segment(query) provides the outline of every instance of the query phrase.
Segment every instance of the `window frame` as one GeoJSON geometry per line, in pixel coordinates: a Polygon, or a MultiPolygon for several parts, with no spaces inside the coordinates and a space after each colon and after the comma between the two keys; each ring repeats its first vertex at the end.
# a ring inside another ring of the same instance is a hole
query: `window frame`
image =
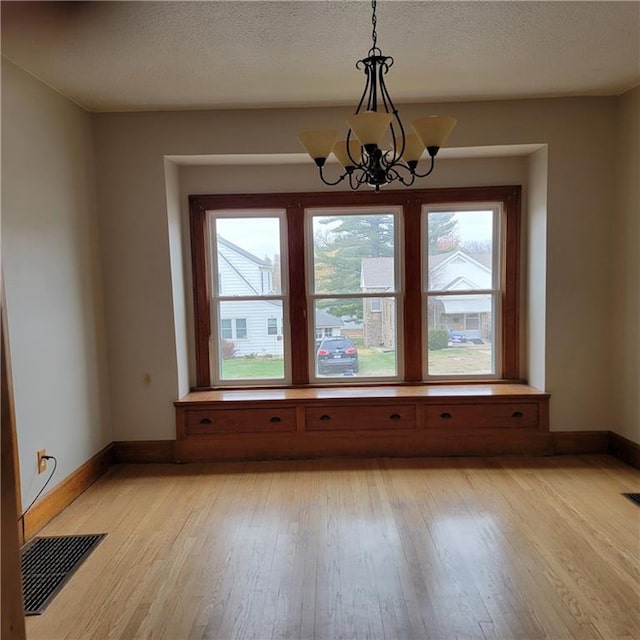
{"type": "MultiPolygon", "coordinates": [[[[429,281],[429,256],[428,251],[423,252],[422,261],[423,308],[427,308],[429,298],[433,297],[491,295],[491,311],[493,339],[491,354],[492,373],[450,374],[433,374],[429,372],[428,364],[429,352],[425,347],[423,354],[423,367],[425,381],[452,381],[501,380],[503,363],[502,351],[505,346],[502,340],[502,321],[495,323],[495,317],[504,320],[501,313],[502,303],[502,290],[506,283],[503,277],[504,267],[503,263],[506,251],[502,245],[503,227],[506,223],[506,216],[502,202],[486,202],[477,207],[478,203],[451,203],[446,206],[432,205],[422,207],[421,231],[423,240],[428,237],[428,216],[432,213],[461,213],[480,210],[491,212],[492,218],[491,287],[486,289],[452,290],[444,290],[432,287],[429,281]]],[[[475,315],[480,329],[480,317],[478,313],[472,314],[462,313],[462,320],[465,331],[469,330],[467,326],[468,316],[475,315]]],[[[428,335],[428,317],[423,316],[424,335],[428,335]]]]}
{"type": "MultiPolygon", "coordinates": [[[[190,195],[189,202],[195,360],[195,390],[213,389],[210,364],[212,356],[210,352],[211,322],[207,211],[238,211],[239,216],[260,211],[284,210],[283,256],[281,262],[282,286],[287,292],[288,310],[283,308],[283,322],[288,348],[284,351],[297,356],[286,363],[290,374],[286,381],[277,380],[270,386],[299,387],[315,384],[310,377],[311,345],[315,343],[310,337],[306,270],[305,209],[401,206],[402,273],[421,273],[422,263],[421,214],[424,206],[450,206],[466,203],[476,205],[501,203],[503,219],[500,241],[504,256],[500,275],[501,289],[501,376],[499,380],[488,378],[493,382],[520,380],[520,281],[521,187],[517,185],[504,186],[416,189],[396,191],[247,194],[190,195]]],[[[423,360],[423,293],[422,278],[407,277],[401,283],[399,320],[402,324],[403,343],[398,345],[398,380],[392,384],[439,384],[437,380],[427,378],[423,360]]],[[[330,381],[330,386],[380,384],[364,378],[342,382],[330,381]]],[[[263,386],[265,381],[244,381],[235,385],[244,388],[263,386]]],[[[446,384],[469,384],[469,379],[447,378],[446,384]]]]}
{"type": "MultiPolygon", "coordinates": [[[[403,211],[401,206],[383,205],[373,206],[358,202],[338,207],[319,207],[313,206],[305,207],[305,273],[308,295],[308,333],[315,336],[315,315],[314,310],[316,301],[320,299],[334,299],[339,298],[369,300],[380,299],[382,312],[383,298],[392,298],[395,302],[396,374],[392,376],[377,377],[369,376],[358,379],[358,384],[402,383],[403,355],[396,346],[403,343],[403,306],[402,302],[404,278],[403,265],[401,258],[403,254],[403,211]],[[314,246],[313,217],[352,216],[373,216],[375,215],[391,215],[393,219],[394,250],[393,254],[394,272],[394,290],[387,292],[314,293],[314,246]]],[[[331,378],[319,377],[316,371],[316,351],[309,348],[309,380],[314,384],[325,383],[340,380],[339,384],[343,384],[342,378],[336,377],[331,378]]],[[[311,348],[316,343],[310,343],[311,348]]]]}
{"type": "MultiPolygon", "coordinates": [[[[286,319],[288,315],[288,292],[287,261],[281,258],[280,265],[281,291],[278,295],[272,292],[265,293],[263,289],[264,275],[260,270],[260,292],[253,295],[222,295],[222,271],[218,269],[218,253],[210,248],[215,246],[217,235],[215,224],[208,225],[209,220],[234,219],[235,209],[230,210],[226,208],[208,209],[204,212],[203,230],[205,234],[206,268],[205,278],[208,286],[207,303],[210,307],[210,317],[218,318],[217,334],[211,329],[207,340],[209,369],[209,388],[213,380],[215,387],[230,387],[237,386],[239,381],[244,386],[289,385],[291,381],[290,370],[290,357],[283,344],[283,377],[274,379],[254,379],[248,380],[222,379],[220,371],[221,361],[222,319],[220,315],[222,306],[226,303],[248,303],[256,301],[278,301],[282,307],[282,330],[287,331],[286,319]],[[209,288],[215,277],[216,287],[209,288]]],[[[286,226],[286,215],[283,207],[257,207],[250,210],[246,209],[240,211],[237,218],[271,218],[277,220],[280,239],[280,253],[285,256],[287,249],[286,226]]],[[[249,341],[249,323],[247,317],[230,317],[232,336],[230,340],[241,342],[249,341]]],[[[196,268],[193,261],[191,267],[196,268]]]]}

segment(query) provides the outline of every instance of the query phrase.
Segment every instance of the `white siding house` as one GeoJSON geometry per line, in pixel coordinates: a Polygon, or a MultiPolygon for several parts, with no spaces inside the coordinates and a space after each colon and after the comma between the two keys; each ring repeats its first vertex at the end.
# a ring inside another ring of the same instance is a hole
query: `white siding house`
{"type": "MultiPolygon", "coordinates": [[[[234,355],[274,355],[281,356],[283,352],[283,309],[278,300],[226,300],[220,302],[218,324],[222,339],[232,341],[235,348],[234,355]]],[[[219,296],[262,296],[276,293],[273,289],[273,266],[270,261],[261,259],[218,235],[217,240],[218,290],[219,296]]]]}
{"type": "MultiPolygon", "coordinates": [[[[469,254],[460,250],[431,256],[429,267],[429,286],[431,290],[446,291],[470,291],[492,288],[491,254],[469,254]]],[[[443,328],[460,335],[467,339],[488,339],[491,331],[491,297],[487,295],[448,295],[435,299],[437,303],[430,306],[430,314],[436,314],[430,324],[435,328],[443,328]]]]}
{"type": "MultiPolygon", "coordinates": [[[[220,300],[217,322],[221,338],[233,343],[233,355],[283,356],[283,309],[280,300],[261,300],[260,296],[279,294],[274,289],[274,266],[270,261],[261,259],[218,235],[217,240],[218,295],[223,297],[244,296],[256,297],[252,300],[220,300]]],[[[322,310],[317,310],[315,314],[315,328],[316,338],[339,335],[343,324],[342,320],[322,310]]]]}

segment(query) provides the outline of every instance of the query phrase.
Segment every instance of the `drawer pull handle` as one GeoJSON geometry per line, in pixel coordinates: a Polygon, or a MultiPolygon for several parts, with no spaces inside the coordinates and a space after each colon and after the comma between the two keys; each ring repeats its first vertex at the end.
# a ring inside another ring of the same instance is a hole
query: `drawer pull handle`
{"type": "Polygon", "coordinates": [[[209,418],[203,418],[200,420],[200,424],[212,424],[212,420],[209,418]]]}
{"type": "Polygon", "coordinates": [[[523,413],[520,411],[514,411],[512,415],[513,418],[521,418],[523,417],[523,413]]]}
{"type": "Polygon", "coordinates": [[[276,416],[272,417],[270,419],[271,424],[272,423],[279,423],[282,421],[280,417],[276,416]]]}
{"type": "Polygon", "coordinates": [[[444,412],[440,414],[440,417],[443,419],[449,419],[453,416],[450,415],[452,414],[448,412],[444,412]]]}
{"type": "Polygon", "coordinates": [[[396,413],[394,413],[389,416],[389,419],[394,420],[400,420],[401,418],[400,414],[396,413]]]}
{"type": "Polygon", "coordinates": [[[324,414],[320,416],[320,420],[325,421],[330,420],[331,418],[329,415],[325,414],[324,414]]]}

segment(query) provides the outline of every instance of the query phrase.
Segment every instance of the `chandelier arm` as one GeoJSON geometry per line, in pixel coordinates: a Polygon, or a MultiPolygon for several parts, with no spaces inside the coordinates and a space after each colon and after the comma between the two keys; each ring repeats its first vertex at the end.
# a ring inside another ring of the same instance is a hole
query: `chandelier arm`
{"type": "Polygon", "coordinates": [[[406,141],[404,127],[391,97],[385,83],[383,75],[387,73],[389,69],[393,64],[393,58],[388,57],[384,64],[380,68],[379,73],[380,91],[382,98],[383,104],[387,113],[392,113],[399,130],[400,138],[396,134],[393,121],[390,125],[390,129],[393,141],[393,158],[387,164],[391,166],[395,165],[400,159],[404,153],[406,141]],[[399,150],[397,144],[399,139],[402,142],[399,150]]]}
{"type": "Polygon", "coordinates": [[[366,60],[359,60],[356,64],[356,68],[360,70],[362,64],[364,67],[364,71],[366,78],[365,86],[361,96],[360,100],[354,113],[358,114],[364,102],[366,96],[369,94],[370,80],[369,68],[367,64],[366,60]]]}
{"type": "MultiPolygon", "coordinates": [[[[351,152],[351,147],[350,143],[352,132],[351,128],[349,128],[347,133],[346,140],[346,148],[347,154],[352,163],[354,167],[360,168],[362,165],[362,157],[358,158],[352,157],[351,152]]],[[[362,155],[362,146],[361,148],[361,157],[362,155]]]]}
{"type": "MultiPolygon", "coordinates": [[[[404,184],[405,184],[403,179],[399,172],[392,166],[389,170],[388,172],[389,182],[393,182],[397,180],[398,180],[404,184]]],[[[395,165],[400,167],[404,166],[401,164],[397,164],[399,165],[395,165]]]]}
{"type": "Polygon", "coordinates": [[[354,172],[349,173],[349,185],[352,190],[358,190],[363,183],[363,181],[358,179],[357,176],[354,184],[354,172]]]}
{"type": "Polygon", "coordinates": [[[367,181],[368,177],[368,173],[365,168],[361,168],[361,174],[358,176],[356,176],[356,179],[359,185],[365,184],[367,181]]]}
{"type": "Polygon", "coordinates": [[[435,165],[435,156],[431,156],[431,163],[429,168],[426,173],[422,174],[421,174],[414,170],[410,172],[416,177],[422,178],[426,177],[430,175],[434,169],[435,165]]]}
{"type": "Polygon", "coordinates": [[[410,171],[410,169],[406,165],[400,164],[398,165],[402,168],[409,171],[409,178],[405,179],[398,171],[395,171],[398,180],[405,186],[410,186],[414,183],[416,178],[416,174],[410,171]]]}
{"type": "Polygon", "coordinates": [[[368,83],[369,87],[368,106],[368,110],[377,112],[378,108],[378,80],[376,76],[376,67],[378,63],[370,58],[372,61],[367,67],[368,83]]]}
{"type": "Polygon", "coordinates": [[[347,170],[334,181],[328,181],[324,176],[323,167],[319,167],[319,174],[321,179],[323,183],[329,186],[333,186],[338,184],[343,181],[348,174],[347,170]]]}

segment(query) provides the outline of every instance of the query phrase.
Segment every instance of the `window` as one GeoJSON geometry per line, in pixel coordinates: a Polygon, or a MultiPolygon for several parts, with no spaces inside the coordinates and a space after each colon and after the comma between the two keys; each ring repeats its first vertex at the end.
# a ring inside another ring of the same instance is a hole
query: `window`
{"type": "Polygon", "coordinates": [[[309,272],[308,301],[315,323],[314,332],[317,336],[320,323],[341,328],[346,319],[356,317],[362,321],[363,330],[360,339],[360,362],[353,364],[358,355],[341,349],[335,349],[327,354],[316,351],[312,377],[352,377],[357,373],[359,378],[380,379],[398,379],[397,336],[401,331],[397,319],[400,291],[395,264],[399,233],[400,208],[383,208],[343,207],[330,210],[307,208],[307,239],[309,272]],[[385,323],[379,313],[371,314],[374,303],[382,310],[383,301],[390,310],[390,320],[385,323]],[[381,288],[389,295],[383,299],[378,297],[381,288]]]}
{"type": "Polygon", "coordinates": [[[423,256],[423,278],[428,336],[425,356],[427,377],[499,377],[501,373],[499,332],[501,327],[491,320],[498,314],[501,301],[501,285],[500,281],[502,252],[500,247],[501,225],[500,205],[480,209],[473,205],[459,205],[449,208],[423,206],[422,222],[423,256]],[[444,331],[447,338],[436,339],[444,331]]]}
{"type": "Polygon", "coordinates": [[[278,334],[278,319],[276,318],[268,318],[267,321],[267,335],[273,336],[278,334]]]}
{"type": "Polygon", "coordinates": [[[233,328],[231,319],[226,319],[220,318],[220,325],[221,337],[224,339],[231,340],[233,337],[233,328]]]}
{"type": "Polygon", "coordinates": [[[239,339],[247,339],[247,319],[236,319],[220,318],[220,329],[221,337],[226,340],[239,339]]]}
{"type": "Polygon", "coordinates": [[[520,187],[485,187],[395,192],[194,196],[190,197],[197,387],[269,385],[277,386],[336,383],[418,382],[518,378],[520,187]],[[332,339],[319,355],[320,341],[332,339]],[[349,345],[343,349],[339,338],[349,345]]]}
{"type": "Polygon", "coordinates": [[[216,210],[207,213],[205,223],[207,234],[205,262],[209,271],[205,281],[216,284],[209,294],[212,311],[206,347],[209,354],[209,380],[218,385],[263,381],[287,383],[283,340],[278,339],[278,326],[282,327],[287,308],[287,298],[280,285],[277,289],[274,284],[283,282],[280,264],[284,218],[283,211],[247,211],[239,214],[235,211],[216,210]]]}

